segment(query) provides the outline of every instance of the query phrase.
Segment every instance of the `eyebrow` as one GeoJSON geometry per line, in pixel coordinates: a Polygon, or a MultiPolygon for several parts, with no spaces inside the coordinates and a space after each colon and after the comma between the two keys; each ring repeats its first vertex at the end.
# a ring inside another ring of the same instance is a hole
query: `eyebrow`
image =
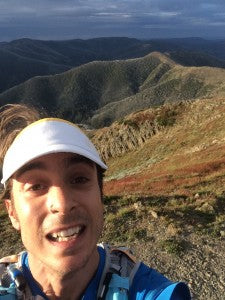
{"type": "Polygon", "coordinates": [[[72,165],[74,165],[80,163],[84,163],[92,167],[93,169],[95,165],[95,163],[94,162],[87,158],[83,156],[79,155],[74,155],[70,157],[66,157],[64,160],[65,166],[68,167],[72,165]]]}
{"type": "Polygon", "coordinates": [[[42,169],[42,170],[46,169],[46,167],[44,163],[39,161],[31,163],[29,163],[23,166],[15,173],[15,177],[18,178],[26,172],[37,169],[42,169]]]}
{"type": "MultiPolygon", "coordinates": [[[[94,162],[87,158],[83,156],[74,154],[73,156],[64,158],[63,160],[63,164],[67,167],[75,165],[79,163],[84,163],[93,168],[94,168],[95,164],[94,162]]],[[[37,169],[40,170],[46,170],[47,167],[46,167],[45,163],[40,161],[37,161],[32,163],[32,162],[27,164],[22,167],[15,173],[15,177],[18,178],[26,172],[37,169]]]]}

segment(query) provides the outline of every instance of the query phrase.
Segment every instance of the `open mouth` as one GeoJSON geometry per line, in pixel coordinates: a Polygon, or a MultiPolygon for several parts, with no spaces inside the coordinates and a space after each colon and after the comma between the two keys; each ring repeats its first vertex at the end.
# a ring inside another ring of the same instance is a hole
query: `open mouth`
{"type": "Polygon", "coordinates": [[[59,242],[63,242],[70,241],[77,238],[84,230],[86,228],[83,226],[78,226],[70,228],[63,230],[57,232],[49,233],[47,236],[47,237],[50,241],[59,242]]]}

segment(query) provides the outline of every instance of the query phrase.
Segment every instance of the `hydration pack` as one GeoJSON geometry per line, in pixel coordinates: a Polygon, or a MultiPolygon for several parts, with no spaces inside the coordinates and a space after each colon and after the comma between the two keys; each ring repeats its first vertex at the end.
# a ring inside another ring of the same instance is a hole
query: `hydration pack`
{"type": "Polygon", "coordinates": [[[22,253],[19,254],[5,257],[0,260],[0,299],[2,300],[27,299],[25,298],[24,297],[24,291],[26,286],[26,282],[23,276],[20,265],[22,253]]]}
{"type": "Polygon", "coordinates": [[[105,266],[102,275],[98,290],[97,297],[98,300],[106,299],[107,300],[127,300],[128,298],[129,289],[132,284],[133,279],[140,265],[140,262],[136,262],[136,260],[128,248],[124,247],[119,247],[113,248],[106,244],[100,244],[100,246],[104,248],[106,252],[106,257],[105,266]]]}
{"type": "MultiPolygon", "coordinates": [[[[99,244],[99,246],[105,249],[106,255],[106,259],[97,293],[97,300],[128,300],[129,289],[132,283],[135,274],[139,267],[140,262],[137,262],[128,248],[122,247],[115,248],[105,244],[99,244]]],[[[6,257],[0,260],[0,300],[40,300],[44,298],[40,296],[33,296],[29,287],[23,275],[22,270],[21,259],[23,252],[19,253],[21,254],[6,257]]]]}

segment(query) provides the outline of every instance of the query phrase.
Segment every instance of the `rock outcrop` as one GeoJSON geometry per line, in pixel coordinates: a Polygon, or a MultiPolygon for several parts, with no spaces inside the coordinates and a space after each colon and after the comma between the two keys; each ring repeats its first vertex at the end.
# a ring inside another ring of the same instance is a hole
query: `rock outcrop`
{"type": "Polygon", "coordinates": [[[170,104],[166,104],[158,108],[141,111],[132,114],[128,116],[121,120],[114,122],[110,127],[106,127],[95,131],[91,133],[93,142],[100,153],[103,159],[107,161],[110,157],[116,157],[125,154],[125,153],[136,149],[144,144],[147,140],[167,126],[173,125],[176,120],[178,113],[182,111],[186,103],[182,103],[170,104]]]}

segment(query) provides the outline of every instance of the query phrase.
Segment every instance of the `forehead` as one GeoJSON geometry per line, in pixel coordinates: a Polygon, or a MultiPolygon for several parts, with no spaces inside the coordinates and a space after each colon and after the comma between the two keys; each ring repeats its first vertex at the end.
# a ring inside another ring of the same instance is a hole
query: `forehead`
{"type": "Polygon", "coordinates": [[[68,168],[75,165],[82,164],[87,165],[92,168],[95,168],[95,163],[89,159],[83,156],[77,154],[60,152],[61,153],[55,153],[44,155],[32,160],[23,166],[15,173],[14,178],[17,178],[23,174],[27,172],[32,170],[39,169],[39,170],[43,169],[44,170],[49,168],[47,167],[54,167],[56,166],[62,168],[68,168]]]}

